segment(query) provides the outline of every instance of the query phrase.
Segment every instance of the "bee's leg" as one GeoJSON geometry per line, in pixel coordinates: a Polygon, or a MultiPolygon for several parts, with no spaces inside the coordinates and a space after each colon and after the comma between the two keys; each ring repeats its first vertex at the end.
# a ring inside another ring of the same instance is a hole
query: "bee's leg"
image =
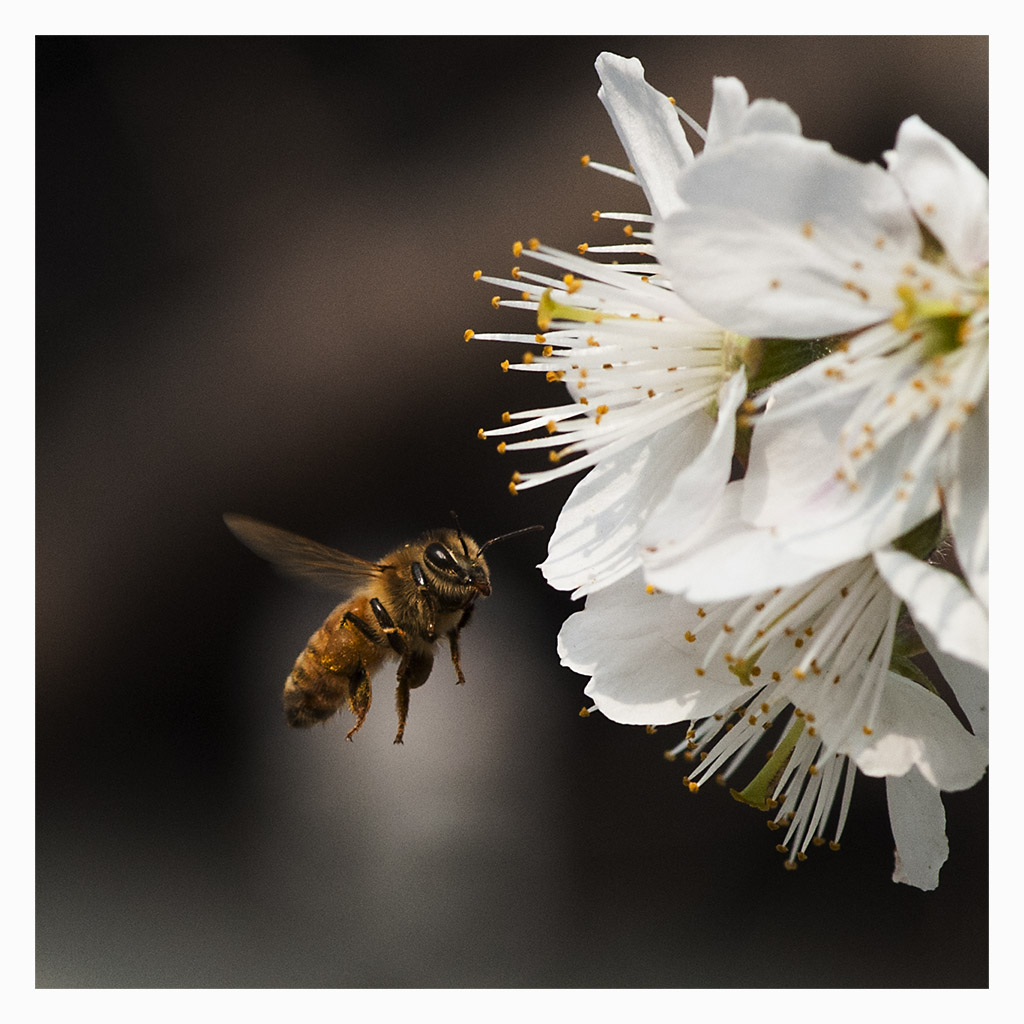
{"type": "Polygon", "coordinates": [[[372,694],[369,675],[361,665],[356,673],[349,679],[349,689],[348,704],[350,709],[357,719],[355,724],[346,735],[346,739],[351,741],[355,732],[360,729],[367,715],[370,706],[372,694]]]}
{"type": "Polygon", "coordinates": [[[406,645],[403,631],[397,627],[382,603],[376,598],[371,598],[370,605],[381,629],[394,651],[401,655],[406,653],[406,645]]]}
{"type": "Polygon", "coordinates": [[[457,685],[465,684],[465,678],[460,664],[459,633],[459,627],[453,629],[447,634],[451,652],[451,658],[457,674],[457,685]]]}
{"type": "Polygon", "coordinates": [[[430,649],[415,651],[409,651],[403,657],[398,670],[398,684],[396,692],[396,707],[398,715],[398,730],[394,741],[397,745],[402,743],[409,708],[410,690],[419,687],[427,681],[432,669],[433,655],[430,649]]]}
{"type": "Polygon", "coordinates": [[[436,635],[432,606],[429,597],[429,588],[420,564],[415,562],[411,566],[411,574],[419,593],[424,622],[426,626],[425,637],[429,642],[434,642],[436,635]]]}
{"type": "Polygon", "coordinates": [[[459,632],[469,623],[475,604],[470,603],[465,609],[457,626],[447,634],[450,646],[452,661],[457,674],[457,685],[465,684],[465,677],[461,668],[459,644],[458,646],[459,632]]]}

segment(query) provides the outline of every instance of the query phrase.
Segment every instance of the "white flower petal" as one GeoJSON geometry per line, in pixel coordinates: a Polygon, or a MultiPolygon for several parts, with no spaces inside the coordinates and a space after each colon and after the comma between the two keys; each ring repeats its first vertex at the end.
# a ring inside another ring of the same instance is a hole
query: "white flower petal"
{"type": "Polygon", "coordinates": [[[896,845],[893,882],[908,884],[927,891],[934,890],[938,885],[939,872],[948,857],[948,842],[945,831],[945,815],[940,792],[928,783],[917,770],[912,770],[905,775],[887,778],[886,786],[891,826],[896,845]]]}
{"type": "Polygon", "coordinates": [[[955,470],[947,480],[943,480],[947,511],[954,539],[957,559],[966,576],[972,591],[987,609],[989,601],[989,544],[988,389],[973,414],[969,416],[959,433],[956,456],[953,460],[955,470]]]}
{"type": "Polygon", "coordinates": [[[693,160],[693,155],[674,107],[665,96],[646,83],[642,63],[636,58],[627,59],[606,52],[599,55],[595,64],[602,83],[597,95],[607,110],[636,175],[647,197],[652,213],[657,219],[682,206],[675,184],[680,170],[693,160]]]}
{"type": "Polygon", "coordinates": [[[753,527],[738,516],[743,482],[738,480],[726,485],[715,505],[714,514],[688,536],[666,546],[664,550],[656,543],[645,545],[643,556],[646,579],[655,587],[669,593],[684,593],[693,601],[708,602],[728,600],[804,581],[830,567],[830,558],[810,558],[777,543],[772,531],[753,527]]]}
{"type": "Polygon", "coordinates": [[[741,81],[733,77],[715,77],[713,84],[713,99],[708,124],[705,152],[744,134],[776,131],[799,135],[801,130],[799,118],[791,108],[784,103],[769,99],[759,99],[750,104],[746,90],[741,81]]]}
{"type": "Polygon", "coordinates": [[[926,627],[918,623],[918,631],[926,647],[952,690],[957,702],[969,721],[974,735],[987,745],[989,733],[989,671],[948,654],[939,647],[936,639],[926,627]]]}
{"type": "Polygon", "coordinates": [[[853,757],[859,769],[869,776],[901,776],[915,767],[931,786],[944,790],[961,790],[974,785],[984,774],[988,759],[987,745],[964,728],[944,701],[921,686],[890,671],[872,735],[852,735],[847,753],[853,757]]]}
{"type": "Polygon", "coordinates": [[[558,651],[563,664],[575,671],[592,677],[585,690],[602,713],[621,724],[655,725],[673,723],[711,715],[744,689],[737,679],[724,672],[697,676],[695,670],[700,664],[694,649],[681,635],[679,623],[695,616],[695,609],[681,598],[648,594],[638,573],[588,597],[586,609],[573,615],[564,623],[558,639],[558,651]]]}
{"type": "Polygon", "coordinates": [[[889,169],[902,186],[916,214],[942,244],[947,255],[960,272],[966,276],[989,262],[989,183],[987,177],[948,140],[915,115],[904,121],[898,131],[895,149],[885,154],[889,169]]]}
{"type": "Polygon", "coordinates": [[[549,543],[548,556],[540,567],[548,583],[557,589],[575,590],[574,596],[582,596],[622,578],[640,565],[639,534],[651,510],[662,500],[675,478],[699,453],[713,432],[714,423],[704,412],[698,412],[682,423],[673,423],[651,436],[600,462],[580,481],[564,505],[549,543]]]}
{"type": "Polygon", "coordinates": [[[685,206],[654,227],[654,243],[676,291],[707,317],[729,329],[748,336],[810,338],[845,332],[886,318],[900,305],[893,286],[902,268],[917,258],[920,245],[919,229],[897,182],[877,165],[864,165],[837,154],[826,144],[782,132],[752,134],[702,154],[682,176],[679,187],[685,206]]]}
{"type": "Polygon", "coordinates": [[[713,97],[707,127],[706,150],[732,140],[742,133],[742,125],[749,107],[749,99],[747,91],[740,79],[730,76],[716,76],[713,80],[713,97]]]}
{"type": "Polygon", "coordinates": [[[688,549],[695,533],[703,528],[710,516],[718,515],[718,506],[730,475],[735,441],[735,415],[741,401],[746,397],[746,373],[741,369],[732,375],[719,389],[717,421],[710,439],[700,454],[681,472],[677,474],[667,495],[654,510],[640,535],[639,542],[643,549],[657,548],[656,557],[644,561],[647,566],[663,567],[672,557],[673,549],[688,549]]]}
{"type": "Polygon", "coordinates": [[[874,553],[876,566],[892,588],[906,603],[915,622],[928,628],[944,652],[987,669],[988,665],[988,616],[986,610],[961,581],[951,573],[931,565],[903,551],[888,548],[874,553]]]}
{"type": "Polygon", "coordinates": [[[816,403],[804,401],[792,416],[786,406],[814,393],[809,375],[792,387],[779,389],[777,403],[765,413],[755,429],[744,490],[743,517],[756,525],[772,529],[776,543],[806,558],[835,565],[858,558],[892,542],[938,510],[940,503],[936,480],[941,449],[926,447],[932,424],[927,420],[910,423],[859,470],[855,485],[838,474],[842,449],[840,435],[844,423],[860,397],[860,392],[820,389],[816,403]]]}

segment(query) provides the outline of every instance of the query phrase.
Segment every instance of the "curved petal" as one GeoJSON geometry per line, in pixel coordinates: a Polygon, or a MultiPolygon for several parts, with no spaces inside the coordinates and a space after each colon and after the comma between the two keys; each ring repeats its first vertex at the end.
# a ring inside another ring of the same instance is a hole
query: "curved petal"
{"type": "Polygon", "coordinates": [[[891,542],[940,509],[940,499],[936,481],[940,452],[930,452],[924,443],[931,425],[926,418],[910,424],[873,456],[858,473],[855,487],[839,475],[842,428],[861,396],[859,389],[825,388],[816,381],[814,363],[778,388],[775,402],[756,425],[744,489],[743,517],[756,525],[772,529],[776,543],[805,558],[826,560],[826,567],[859,558],[891,542]],[[911,466],[913,483],[906,483],[911,466]]]}
{"type": "Polygon", "coordinates": [[[934,659],[940,671],[952,690],[957,702],[969,721],[974,735],[987,745],[989,733],[989,671],[945,653],[939,646],[935,638],[927,628],[918,623],[919,633],[927,649],[934,659]]]}
{"type": "Polygon", "coordinates": [[[948,842],[945,831],[945,815],[940,792],[930,785],[915,768],[905,775],[887,778],[886,787],[891,826],[896,845],[893,881],[908,884],[927,891],[934,890],[938,885],[938,874],[948,855],[948,842]]]}
{"type": "Polygon", "coordinates": [[[986,669],[988,665],[988,616],[986,610],[961,581],[951,573],[893,548],[888,548],[874,553],[875,565],[892,588],[906,603],[916,624],[926,626],[936,639],[942,651],[986,669]]]}
{"type": "Polygon", "coordinates": [[[731,76],[716,76],[713,80],[713,97],[707,127],[707,135],[705,150],[729,141],[741,134],[741,127],[749,106],[749,99],[747,91],[739,79],[731,76]]]}
{"type": "Polygon", "coordinates": [[[539,566],[549,584],[556,589],[574,590],[574,598],[595,591],[627,575],[641,564],[638,537],[649,514],[669,490],[674,479],[700,452],[715,428],[711,418],[701,411],[670,425],[595,466],[577,485],[563,507],[550,540],[547,559],[539,566]]]}
{"type": "Polygon", "coordinates": [[[597,95],[606,108],[635,173],[646,195],[653,215],[659,218],[682,206],[675,183],[682,168],[693,161],[693,155],[675,108],[664,95],[645,82],[643,65],[636,57],[628,59],[606,52],[599,55],[595,64],[602,83],[597,95]]]}
{"type": "Polygon", "coordinates": [[[713,84],[713,99],[708,122],[705,152],[744,134],[776,131],[799,135],[801,131],[800,119],[787,104],[772,99],[759,99],[750,104],[746,90],[741,81],[733,77],[715,76],[713,84]]]}
{"type": "Polygon", "coordinates": [[[988,389],[959,432],[954,471],[943,481],[946,504],[958,561],[974,594],[987,610],[989,601],[989,548],[988,389]]]}
{"type": "Polygon", "coordinates": [[[904,121],[899,129],[894,150],[885,154],[889,168],[904,190],[916,214],[942,244],[951,261],[964,276],[989,262],[989,179],[948,140],[915,115],[904,121]]]}
{"type": "Polygon", "coordinates": [[[872,734],[851,736],[847,753],[854,758],[859,769],[869,776],[901,776],[916,768],[932,787],[944,790],[962,790],[974,785],[984,774],[988,759],[987,745],[964,728],[946,704],[938,697],[910,680],[890,672],[872,734]]]}
{"type": "Polygon", "coordinates": [[[585,690],[601,712],[614,721],[624,724],[651,725],[668,724],[703,717],[714,713],[745,689],[734,676],[711,669],[699,677],[694,670],[701,664],[693,646],[684,641],[679,623],[696,616],[696,608],[681,598],[648,594],[638,573],[588,597],[586,609],[573,615],[564,623],[558,639],[558,649],[562,664],[581,674],[592,676],[585,690]]]}
{"type": "Polygon", "coordinates": [[[740,519],[739,512],[743,481],[737,480],[725,486],[711,516],[688,537],[663,550],[656,545],[643,548],[646,581],[664,592],[685,594],[691,601],[714,602],[733,599],[805,581],[830,567],[828,559],[808,558],[777,543],[773,531],[754,527],[740,519]]]}
{"type": "Polygon", "coordinates": [[[672,562],[676,552],[688,550],[695,534],[703,528],[710,517],[721,514],[718,507],[731,472],[735,435],[735,414],[747,391],[745,371],[741,369],[732,375],[719,389],[717,422],[709,440],[702,450],[684,470],[677,474],[667,494],[655,508],[640,535],[639,542],[644,551],[643,560],[647,569],[663,569],[672,562]]]}
{"type": "Polygon", "coordinates": [[[900,306],[893,284],[918,255],[921,242],[917,223],[896,180],[876,165],[864,165],[835,153],[828,145],[783,132],[758,132],[704,153],[679,179],[684,206],[654,228],[654,242],[675,290],[714,322],[746,336],[808,338],[839,334],[886,318],[900,306]]]}

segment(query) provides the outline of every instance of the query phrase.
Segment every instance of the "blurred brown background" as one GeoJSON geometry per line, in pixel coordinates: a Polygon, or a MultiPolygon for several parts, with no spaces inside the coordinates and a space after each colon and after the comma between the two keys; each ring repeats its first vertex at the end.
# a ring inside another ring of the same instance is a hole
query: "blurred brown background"
{"type": "Polygon", "coordinates": [[[752,94],[789,101],[811,135],[858,159],[879,159],[903,118],[917,112],[987,170],[987,41],[983,38],[521,38],[39,38],[37,48],[37,981],[40,986],[395,987],[981,986],[987,983],[987,786],[946,797],[951,854],[935,894],[895,885],[883,785],[860,778],[841,853],[815,851],[797,873],[785,873],[762,818],[714,787],[693,798],[660,754],[675,738],[578,718],[584,680],[559,667],[554,637],[573,604],[541,580],[542,535],[508,542],[490,559],[496,588],[464,636],[465,689],[442,656],[427,687],[414,693],[405,747],[393,747],[392,680],[381,675],[367,725],[351,745],[338,722],[306,734],[287,730],[278,701],[285,674],[333,599],[280,578],[227,534],[220,514],[240,510],[370,558],[447,519],[452,508],[478,540],[537,521],[551,529],[571,481],[509,497],[504,485],[516,464],[474,436],[508,410],[552,401],[550,385],[500,372],[501,345],[462,343],[463,330],[530,330],[529,322],[489,306],[493,288],[472,282],[472,270],[507,274],[513,240],[535,234],[563,247],[616,234],[590,222],[591,209],[643,209],[639,192],[579,166],[582,152],[621,166],[625,159],[597,97],[593,60],[604,48],[643,59],[649,81],[706,122],[712,74],[737,74],[752,94]]]}

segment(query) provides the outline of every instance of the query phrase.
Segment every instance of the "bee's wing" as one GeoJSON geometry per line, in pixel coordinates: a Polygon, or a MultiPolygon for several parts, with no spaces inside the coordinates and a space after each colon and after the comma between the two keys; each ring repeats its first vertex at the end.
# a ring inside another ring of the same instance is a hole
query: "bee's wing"
{"type": "Polygon", "coordinates": [[[385,567],[344,553],[287,531],[241,515],[225,514],[224,519],[227,526],[237,538],[254,552],[290,575],[310,581],[333,590],[347,592],[380,576],[385,567]]]}

